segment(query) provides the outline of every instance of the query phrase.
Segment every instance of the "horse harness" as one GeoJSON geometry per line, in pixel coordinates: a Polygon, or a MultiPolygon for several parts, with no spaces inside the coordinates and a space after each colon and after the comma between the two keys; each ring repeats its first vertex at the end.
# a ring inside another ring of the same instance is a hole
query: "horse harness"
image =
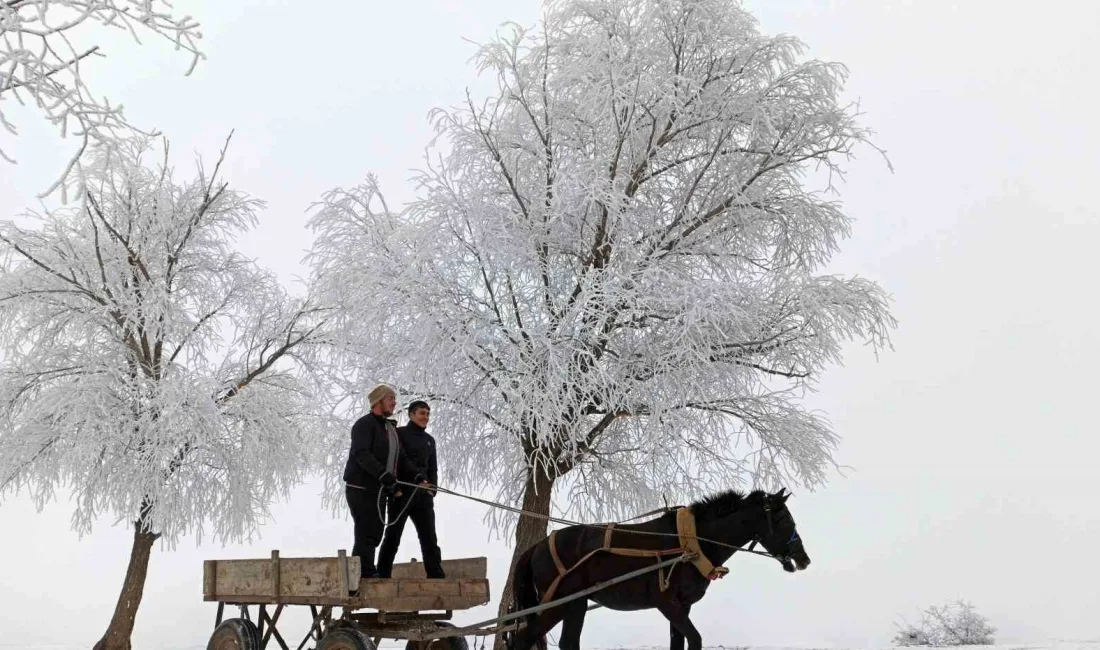
{"type": "MultiPolygon", "coordinates": [[[[686,561],[690,561],[703,576],[709,580],[714,580],[725,576],[729,572],[726,567],[713,565],[701,549],[696,531],[696,524],[694,515],[689,507],[676,508],[676,523],[679,546],[671,549],[638,549],[626,547],[612,547],[611,542],[614,529],[617,524],[613,522],[606,525],[602,545],[587,553],[571,566],[566,568],[558,552],[556,544],[556,530],[551,532],[548,539],[549,549],[558,573],[542,597],[541,603],[549,602],[553,597],[561,581],[569,574],[598,553],[609,553],[615,555],[635,557],[652,557],[659,563],[664,556],[680,554],[684,556],[686,561]]],[[[665,591],[669,586],[674,566],[668,568],[667,574],[659,569],[658,581],[660,590],[665,591]]]]}

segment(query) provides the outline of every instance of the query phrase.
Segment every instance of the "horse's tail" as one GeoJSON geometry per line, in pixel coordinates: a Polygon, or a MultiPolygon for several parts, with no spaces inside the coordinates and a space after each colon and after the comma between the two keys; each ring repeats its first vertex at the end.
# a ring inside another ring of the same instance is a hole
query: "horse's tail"
{"type": "MultiPolygon", "coordinates": [[[[537,544],[527,549],[517,560],[514,571],[513,586],[513,594],[514,612],[535,607],[540,603],[535,584],[533,564],[532,560],[537,544]]],[[[540,635],[536,638],[532,637],[536,633],[538,616],[535,612],[524,617],[525,629],[514,634],[510,638],[509,650],[529,650],[531,644],[536,643],[540,649],[545,648],[545,637],[540,635]],[[527,642],[517,647],[516,638],[522,638],[527,642]]]]}

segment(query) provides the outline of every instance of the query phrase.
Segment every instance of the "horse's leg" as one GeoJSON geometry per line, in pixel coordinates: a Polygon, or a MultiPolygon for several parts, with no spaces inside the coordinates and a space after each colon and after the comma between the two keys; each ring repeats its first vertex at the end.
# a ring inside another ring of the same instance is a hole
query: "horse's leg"
{"type": "Polygon", "coordinates": [[[669,622],[670,634],[670,650],[684,650],[684,635],[678,630],[676,626],[669,622]]]}
{"type": "Polygon", "coordinates": [[[546,650],[546,636],[557,624],[563,620],[567,610],[566,606],[559,606],[541,613],[537,616],[536,625],[529,627],[525,627],[517,632],[515,646],[512,650],[529,650],[534,646],[541,650],[546,650]]]}
{"type": "Polygon", "coordinates": [[[657,608],[669,621],[673,628],[683,636],[687,643],[688,650],[701,650],[702,646],[701,636],[688,617],[689,608],[674,600],[663,600],[658,603],[657,608]]]}
{"type": "Polygon", "coordinates": [[[580,638],[587,610],[587,599],[580,598],[562,606],[565,611],[562,626],[562,632],[559,641],[559,650],[580,650],[580,638]]]}
{"type": "MultiPolygon", "coordinates": [[[[685,639],[684,635],[674,624],[670,622],[670,650],[684,650],[684,643],[685,639]]],[[[691,605],[685,605],[684,608],[685,616],[690,613],[691,605]]]]}

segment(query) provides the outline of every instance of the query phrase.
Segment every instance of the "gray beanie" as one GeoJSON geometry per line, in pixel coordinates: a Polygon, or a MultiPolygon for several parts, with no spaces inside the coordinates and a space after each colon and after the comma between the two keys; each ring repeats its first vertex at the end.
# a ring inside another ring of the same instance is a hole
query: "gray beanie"
{"type": "Polygon", "coordinates": [[[378,403],[387,395],[396,395],[394,389],[388,385],[384,384],[380,384],[371,389],[368,395],[369,406],[372,408],[378,403]]]}

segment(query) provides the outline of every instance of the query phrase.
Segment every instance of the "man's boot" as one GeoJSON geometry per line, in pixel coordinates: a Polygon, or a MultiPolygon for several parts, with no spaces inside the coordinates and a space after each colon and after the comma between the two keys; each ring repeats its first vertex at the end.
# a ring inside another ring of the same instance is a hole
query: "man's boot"
{"type": "Polygon", "coordinates": [[[442,579],[446,577],[442,565],[441,552],[437,544],[431,542],[435,540],[432,540],[427,543],[422,542],[421,547],[422,554],[424,558],[424,567],[427,579],[442,579]]]}
{"type": "Polygon", "coordinates": [[[378,578],[378,571],[375,565],[375,547],[368,547],[360,557],[361,567],[361,579],[374,578],[378,578]]]}

